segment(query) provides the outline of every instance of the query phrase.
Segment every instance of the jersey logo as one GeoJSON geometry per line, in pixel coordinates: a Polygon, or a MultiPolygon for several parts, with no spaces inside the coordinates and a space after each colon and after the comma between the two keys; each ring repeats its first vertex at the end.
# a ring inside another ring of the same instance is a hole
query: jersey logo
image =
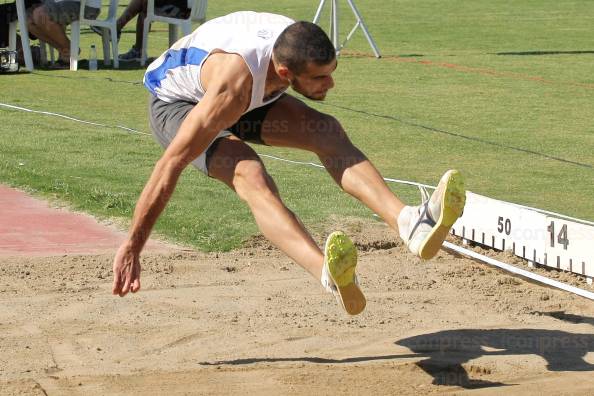
{"type": "Polygon", "coordinates": [[[263,39],[267,40],[271,38],[273,33],[266,29],[262,29],[257,32],[257,36],[263,39]]]}

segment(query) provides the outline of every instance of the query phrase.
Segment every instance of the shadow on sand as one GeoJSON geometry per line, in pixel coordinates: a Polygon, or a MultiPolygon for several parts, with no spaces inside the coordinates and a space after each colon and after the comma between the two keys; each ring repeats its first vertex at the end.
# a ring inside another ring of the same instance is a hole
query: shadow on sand
{"type": "MultiPolygon", "coordinates": [[[[246,358],[222,361],[200,362],[204,366],[231,365],[246,365],[259,363],[302,362],[318,364],[340,364],[396,360],[418,358],[416,365],[433,377],[432,383],[436,385],[454,385],[469,389],[477,388],[505,386],[510,384],[471,379],[464,365],[470,361],[485,356],[503,356],[534,355],[542,357],[546,362],[546,368],[551,371],[594,371],[594,365],[584,360],[585,355],[594,351],[594,334],[583,334],[554,330],[532,329],[461,329],[443,331],[415,336],[395,341],[396,345],[407,347],[413,354],[396,354],[372,356],[358,356],[341,359],[333,359],[317,357],[276,357],[246,358]]],[[[585,323],[594,324],[594,319],[560,312],[553,312],[544,314],[574,323],[585,323]]],[[[488,374],[488,370],[482,372],[479,367],[479,373],[488,374]]]]}
{"type": "Polygon", "coordinates": [[[503,385],[504,384],[471,379],[463,365],[471,360],[486,356],[538,355],[548,362],[546,366],[549,371],[594,371],[594,366],[583,359],[588,352],[594,352],[594,334],[580,334],[554,330],[530,329],[487,329],[465,329],[443,331],[411,337],[396,341],[397,345],[404,346],[424,358],[416,364],[434,378],[433,384],[440,385],[455,385],[467,388],[474,388],[503,385]]]}

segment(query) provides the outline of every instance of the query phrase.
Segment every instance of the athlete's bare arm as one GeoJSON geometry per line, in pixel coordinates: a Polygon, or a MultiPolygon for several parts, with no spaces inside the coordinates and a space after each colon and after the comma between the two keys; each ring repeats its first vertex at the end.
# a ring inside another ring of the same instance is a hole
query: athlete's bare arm
{"type": "Polygon", "coordinates": [[[183,169],[204,151],[215,136],[222,130],[234,124],[249,106],[251,96],[252,76],[245,62],[238,54],[217,54],[205,62],[205,69],[201,79],[206,92],[204,98],[191,111],[183,122],[176,136],[156,165],[137,202],[128,239],[120,247],[114,259],[113,269],[114,273],[113,294],[125,295],[130,291],[135,292],[140,289],[140,253],[156,221],[173,193],[178,179],[183,169]]]}

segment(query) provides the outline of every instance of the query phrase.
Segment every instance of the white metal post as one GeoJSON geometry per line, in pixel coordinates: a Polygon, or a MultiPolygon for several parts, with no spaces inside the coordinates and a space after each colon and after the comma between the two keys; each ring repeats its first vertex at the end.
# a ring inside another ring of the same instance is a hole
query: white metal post
{"type": "Polygon", "coordinates": [[[332,0],[331,7],[331,31],[332,41],[337,53],[341,50],[339,40],[339,24],[338,9],[338,5],[337,0],[332,0]]]}
{"type": "MultiPolygon", "coordinates": [[[[381,55],[363,20],[353,0],[347,0],[353,12],[357,18],[358,24],[361,28],[376,57],[380,59],[381,55]]],[[[349,37],[347,40],[351,38],[349,37]]],[[[346,45],[346,40],[345,43],[346,45]]]]}
{"type": "Polygon", "coordinates": [[[326,0],[321,0],[314,17],[313,23],[317,24],[319,21],[321,13],[325,4],[326,0]]]}
{"type": "MultiPolygon", "coordinates": [[[[359,26],[362,30],[376,57],[380,59],[381,55],[380,52],[365,24],[362,17],[353,0],[347,0],[350,7],[357,20],[356,24],[347,36],[344,42],[341,45],[340,38],[338,0],[331,0],[330,4],[331,8],[330,23],[330,37],[338,55],[342,49],[352,37],[359,26]]],[[[318,23],[320,19],[321,13],[326,3],[326,0],[321,0],[316,11],[313,21],[313,23],[318,23]]]]}
{"type": "Polygon", "coordinates": [[[33,71],[34,67],[31,53],[27,25],[27,18],[25,9],[24,0],[16,0],[16,4],[18,20],[19,28],[21,36],[21,41],[24,57],[26,67],[29,71],[33,71]]]}

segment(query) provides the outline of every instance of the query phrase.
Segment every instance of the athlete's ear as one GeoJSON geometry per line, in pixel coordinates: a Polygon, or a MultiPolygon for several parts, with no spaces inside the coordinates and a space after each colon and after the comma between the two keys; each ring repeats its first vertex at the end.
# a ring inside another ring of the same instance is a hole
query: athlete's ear
{"type": "Polygon", "coordinates": [[[286,79],[290,81],[293,79],[293,73],[285,66],[281,64],[277,66],[277,73],[281,78],[286,79]]]}

